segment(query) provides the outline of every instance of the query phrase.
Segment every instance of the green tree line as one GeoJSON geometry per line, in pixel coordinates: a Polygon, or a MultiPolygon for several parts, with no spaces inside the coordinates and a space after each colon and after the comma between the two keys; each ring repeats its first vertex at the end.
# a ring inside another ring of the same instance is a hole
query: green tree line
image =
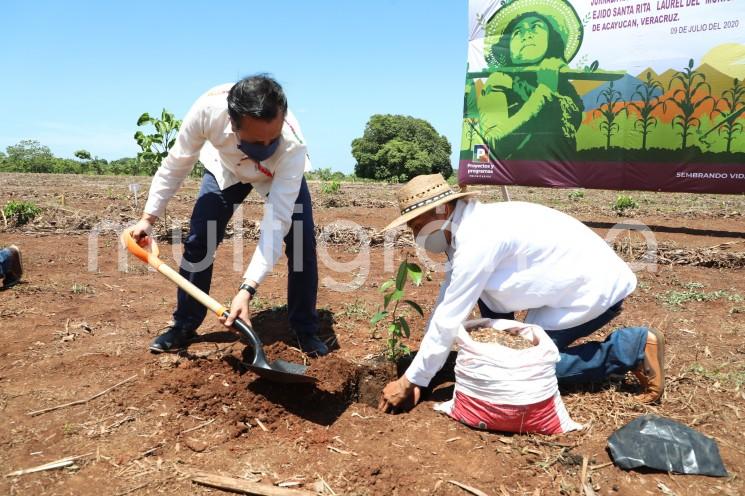
{"type": "Polygon", "coordinates": [[[5,153],[0,151],[0,171],[5,172],[46,173],[128,175],[142,175],[148,173],[134,157],[127,157],[111,161],[92,156],[87,150],[79,150],[74,153],[76,159],[68,159],[55,156],[48,147],[35,140],[26,139],[7,147],[5,153]]]}
{"type": "MultiPolygon", "coordinates": [[[[453,172],[450,163],[451,146],[447,139],[438,133],[431,124],[424,120],[402,115],[373,115],[365,128],[363,136],[354,140],[352,144],[352,154],[357,161],[354,174],[348,175],[325,168],[316,169],[305,174],[309,178],[324,181],[352,181],[363,180],[404,182],[419,174],[439,172],[449,179],[453,172]]],[[[6,153],[0,152],[0,172],[89,174],[98,175],[153,175],[174,144],[181,122],[164,108],[159,117],[144,113],[136,120],[138,128],[145,126],[151,129],[137,129],[133,137],[141,150],[136,157],[126,157],[112,161],[95,156],[87,150],[81,149],[74,152],[75,159],[56,157],[47,146],[35,140],[27,139],[7,147],[6,153]]],[[[205,168],[199,162],[192,172],[192,176],[201,177],[205,168]]]]}
{"type": "MultiPolygon", "coordinates": [[[[74,152],[75,159],[68,159],[55,156],[48,147],[35,140],[23,140],[6,148],[6,153],[0,152],[0,172],[51,173],[108,175],[153,175],[174,144],[181,121],[176,119],[172,113],[163,108],[160,117],[152,117],[146,112],[138,118],[137,127],[152,126],[152,132],[147,134],[141,130],[136,131],[133,137],[141,150],[136,157],[126,157],[111,161],[94,156],[87,150],[81,149],[74,152]]],[[[199,162],[192,172],[192,176],[202,177],[204,168],[199,162]]]]}

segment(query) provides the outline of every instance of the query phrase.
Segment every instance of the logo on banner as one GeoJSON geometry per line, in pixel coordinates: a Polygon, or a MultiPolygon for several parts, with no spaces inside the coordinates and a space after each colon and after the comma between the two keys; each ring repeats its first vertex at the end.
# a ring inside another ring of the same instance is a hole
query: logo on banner
{"type": "Polygon", "coordinates": [[[490,163],[490,152],[488,146],[484,144],[478,144],[473,146],[473,162],[484,163],[490,163]]]}

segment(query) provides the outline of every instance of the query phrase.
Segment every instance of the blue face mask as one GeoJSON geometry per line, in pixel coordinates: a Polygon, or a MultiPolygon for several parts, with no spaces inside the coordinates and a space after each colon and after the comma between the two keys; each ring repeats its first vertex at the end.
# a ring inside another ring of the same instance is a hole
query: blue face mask
{"type": "Polygon", "coordinates": [[[280,138],[278,137],[268,145],[265,145],[257,143],[252,143],[241,140],[237,147],[250,158],[259,162],[263,161],[271,157],[276,151],[279,144],[280,138]]]}

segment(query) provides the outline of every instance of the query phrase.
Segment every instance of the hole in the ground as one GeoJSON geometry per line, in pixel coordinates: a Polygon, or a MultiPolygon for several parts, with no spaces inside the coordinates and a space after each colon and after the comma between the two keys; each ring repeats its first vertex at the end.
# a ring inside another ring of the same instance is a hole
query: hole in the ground
{"type": "MultiPolygon", "coordinates": [[[[256,418],[271,431],[281,427],[291,428],[304,422],[327,426],[333,424],[352,403],[363,403],[376,408],[384,386],[401,375],[411,362],[411,358],[400,360],[396,365],[381,357],[358,364],[351,363],[334,354],[308,360],[308,373],[317,379],[316,384],[289,384],[273,382],[255,375],[247,369],[246,362],[252,354],[251,349],[247,347],[219,359],[215,357],[190,359],[169,370],[171,375],[159,392],[170,393],[178,403],[177,420],[171,428],[176,432],[187,429],[194,423],[190,418],[217,419],[233,427],[230,435],[238,436],[249,428],[246,424],[257,426],[256,418]]],[[[269,360],[283,359],[301,364],[305,358],[302,352],[281,342],[276,342],[264,347],[269,360]]],[[[441,372],[424,393],[426,398],[430,390],[452,378],[453,354],[441,372]]]]}

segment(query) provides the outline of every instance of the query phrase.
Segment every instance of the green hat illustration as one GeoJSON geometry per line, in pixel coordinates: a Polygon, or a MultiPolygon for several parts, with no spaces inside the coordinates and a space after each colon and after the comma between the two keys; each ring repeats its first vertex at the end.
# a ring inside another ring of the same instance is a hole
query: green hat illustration
{"type": "Polygon", "coordinates": [[[579,17],[572,5],[565,0],[512,0],[500,8],[488,21],[486,25],[484,44],[485,57],[489,66],[502,66],[507,64],[507,53],[502,50],[492,50],[493,46],[499,44],[503,35],[507,34],[513,22],[524,15],[533,13],[543,17],[564,43],[564,58],[567,63],[572,60],[578,51],[581,44],[583,33],[583,27],[579,17]]]}

